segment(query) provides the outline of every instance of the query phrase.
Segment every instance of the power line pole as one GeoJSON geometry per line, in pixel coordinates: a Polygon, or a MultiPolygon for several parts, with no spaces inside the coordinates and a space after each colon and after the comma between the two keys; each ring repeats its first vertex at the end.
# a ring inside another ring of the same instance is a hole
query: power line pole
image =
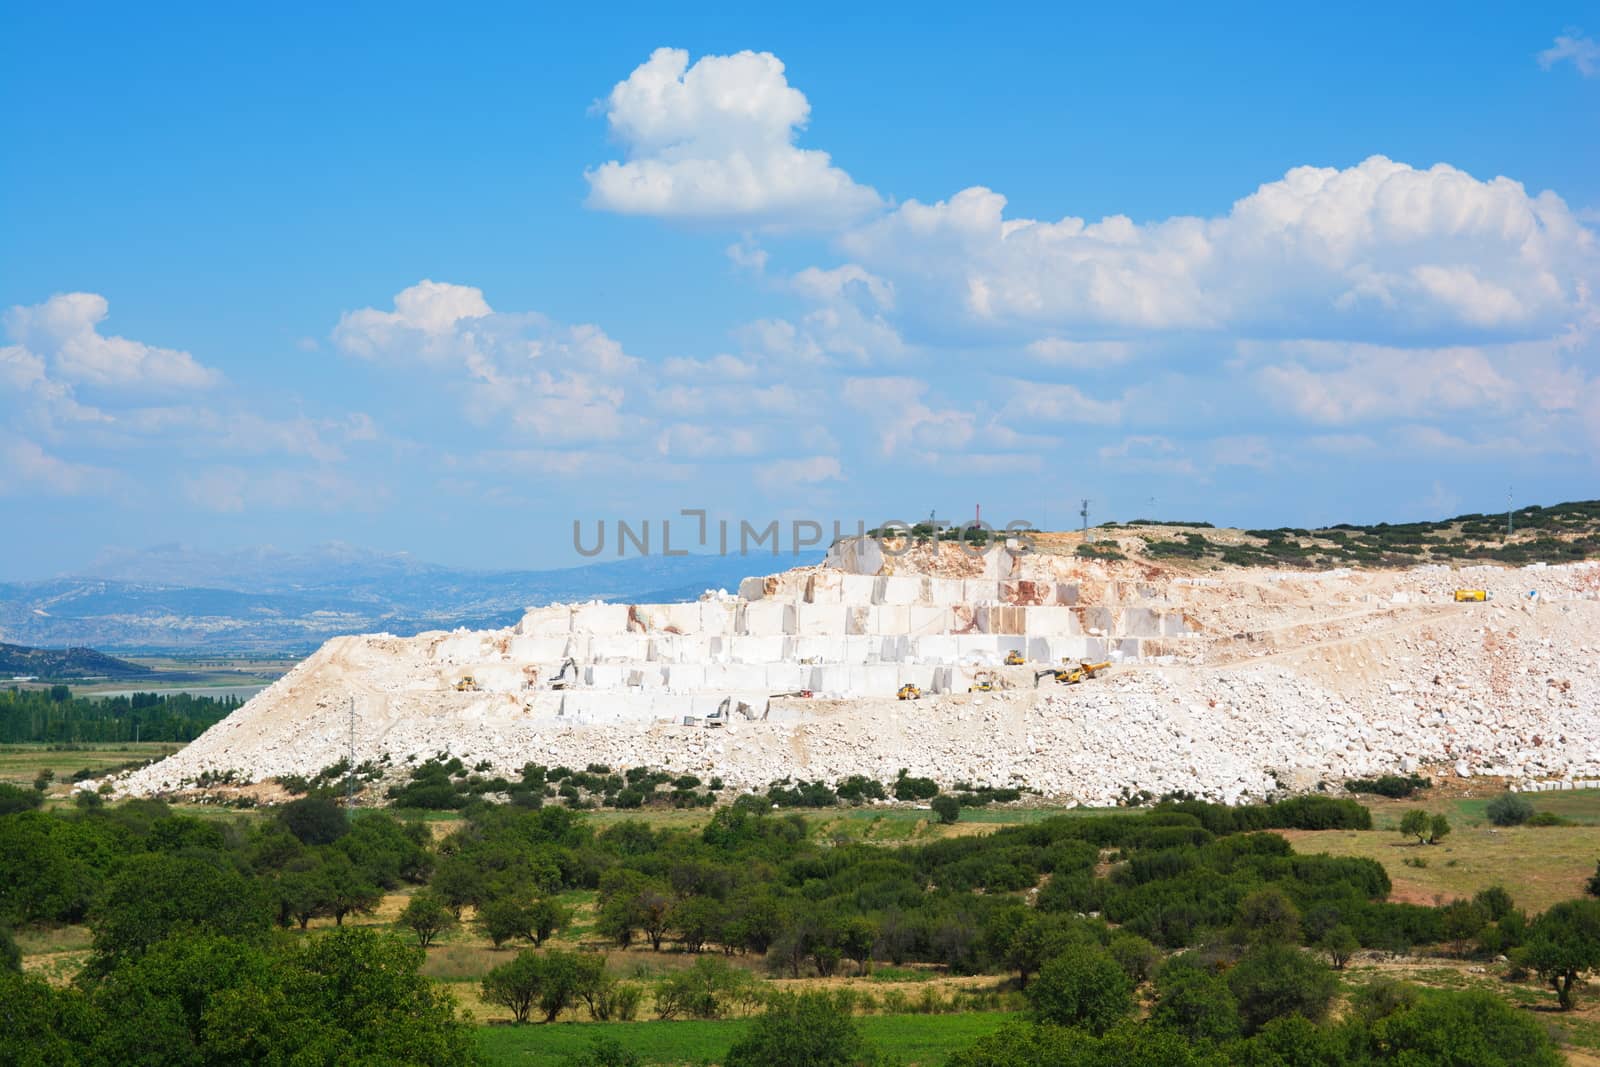
{"type": "Polygon", "coordinates": [[[347,817],[353,819],[354,809],[354,797],[356,773],[355,751],[355,736],[356,718],[355,701],[353,695],[349,697],[348,710],[348,735],[346,801],[347,817]]]}

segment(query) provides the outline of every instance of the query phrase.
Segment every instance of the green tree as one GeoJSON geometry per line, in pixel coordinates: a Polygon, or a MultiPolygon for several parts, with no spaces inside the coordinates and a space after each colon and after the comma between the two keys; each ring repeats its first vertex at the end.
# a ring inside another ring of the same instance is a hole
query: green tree
{"type": "Polygon", "coordinates": [[[704,896],[692,896],[679,902],[672,912],[673,930],[685,951],[698,954],[708,942],[718,937],[723,925],[725,904],[704,896]]]}
{"type": "Polygon", "coordinates": [[[1227,1041],[1240,1033],[1238,1003],[1226,981],[1211,971],[1187,962],[1173,961],[1161,970],[1156,979],[1157,1000],[1151,1019],[1156,1025],[1173,1030],[1192,1040],[1227,1041]]]}
{"type": "Polygon", "coordinates": [[[987,951],[1009,969],[1018,972],[1020,989],[1026,990],[1030,979],[1050,959],[1070,944],[1082,939],[1073,935],[1065,918],[1018,904],[999,909],[992,914],[986,926],[983,939],[987,951]]]}
{"type": "Polygon", "coordinates": [[[535,946],[539,947],[555,933],[569,925],[573,915],[572,909],[567,907],[554,898],[546,897],[534,903],[530,910],[531,932],[535,946]]]}
{"type": "Polygon", "coordinates": [[[264,941],[271,924],[267,902],[254,883],[220,858],[149,853],[129,857],[121,863],[91,910],[93,954],[86,968],[92,974],[105,974],[116,961],[137,956],[154,943],[176,933],[211,933],[252,942],[264,941]]]}
{"type": "Polygon", "coordinates": [[[481,996],[484,1001],[506,1008],[512,1012],[515,1023],[525,1023],[538,998],[543,974],[537,955],[530,951],[523,951],[510,961],[491,969],[481,981],[481,996]]]}
{"type": "Polygon", "coordinates": [[[1451,832],[1451,826],[1445,815],[1441,813],[1432,816],[1429,823],[1428,844],[1437,844],[1451,832]]]}
{"type": "Polygon", "coordinates": [[[1314,1023],[1324,1018],[1337,987],[1337,980],[1330,969],[1307,954],[1291,946],[1276,944],[1257,948],[1246,954],[1228,974],[1228,984],[1237,1001],[1246,1032],[1253,1033],[1274,1019],[1297,1013],[1314,1023]]]}
{"type": "Polygon", "coordinates": [[[39,789],[28,789],[8,783],[0,782],[0,816],[5,816],[40,808],[44,799],[44,794],[39,789]]]}
{"type": "Polygon", "coordinates": [[[14,939],[10,930],[0,926],[0,971],[9,971],[21,973],[22,968],[22,954],[14,939]]]}
{"type": "Polygon", "coordinates": [[[441,934],[455,925],[456,921],[449,908],[438,894],[428,890],[424,890],[413,895],[398,917],[398,923],[410,930],[416,935],[420,947],[426,949],[441,934]]]}
{"type": "Polygon", "coordinates": [[[430,887],[439,894],[458,919],[464,907],[469,906],[478,907],[488,899],[488,888],[483,873],[469,856],[458,853],[442,859],[430,880],[430,887]]]}
{"type": "Polygon", "coordinates": [[[208,1063],[332,1064],[352,1062],[352,1052],[359,1051],[359,1063],[433,1065],[437,1067],[463,1067],[478,1061],[472,1028],[458,1014],[452,995],[418,972],[425,955],[396,936],[358,928],[344,928],[313,936],[278,958],[270,983],[240,985],[213,995],[203,1012],[208,1063]]]}
{"type": "Polygon", "coordinates": [[[1152,977],[1161,959],[1161,952],[1147,939],[1131,933],[1119,933],[1112,937],[1107,946],[1107,951],[1135,985],[1141,985],[1152,977]]]}
{"type": "Polygon", "coordinates": [[[372,881],[341,852],[331,849],[325,855],[317,874],[323,911],[334,918],[336,925],[342,926],[345,917],[354,914],[371,914],[383,900],[382,889],[372,881]]]}
{"type": "Polygon", "coordinates": [[[863,1039],[858,1025],[845,1007],[826,993],[780,994],[771,1000],[766,1011],[753,1020],[745,1036],[735,1043],[722,1060],[724,1067],[856,1067],[880,1063],[882,1058],[863,1039]]]}
{"type": "Polygon", "coordinates": [[[1367,1043],[1374,1060],[1410,1064],[1446,1064],[1467,1067],[1558,1067],[1565,1061],[1552,1044],[1545,1030],[1533,1019],[1487,991],[1440,991],[1416,1000],[1414,1004],[1389,1014],[1371,1024],[1367,1043]]]}
{"type": "Polygon", "coordinates": [[[729,1013],[732,1007],[749,998],[753,980],[747,972],[732,967],[725,959],[715,956],[703,956],[696,959],[691,967],[668,975],[656,984],[654,997],[657,1014],[662,1019],[669,1019],[684,1015],[704,1019],[720,1018],[729,1013]]]}
{"type": "Polygon", "coordinates": [[[1403,836],[1416,837],[1419,845],[1426,843],[1431,824],[1431,819],[1427,812],[1421,809],[1414,809],[1403,814],[1399,827],[1399,833],[1403,836]]]}
{"type": "Polygon", "coordinates": [[[1097,946],[1076,944],[1068,946],[1043,966],[1027,993],[1034,1016],[1041,1022],[1084,1029],[1096,1034],[1102,1034],[1131,1011],[1133,982],[1111,956],[1097,946]]]}
{"type": "Polygon", "coordinates": [[[75,988],[57,989],[41,978],[0,969],[0,1062],[21,1067],[57,1067],[82,1063],[86,1058],[83,1054],[102,1021],[92,1012],[86,996],[75,988]]]}
{"type": "Polygon", "coordinates": [[[314,846],[332,844],[350,831],[350,820],[347,812],[334,800],[323,797],[306,797],[292,801],[281,808],[278,814],[279,822],[303,844],[314,846]]]}
{"type": "Polygon", "coordinates": [[[1575,1005],[1574,985],[1583,973],[1600,968],[1600,900],[1580,899],[1558,903],[1537,918],[1530,928],[1526,944],[1519,949],[1517,958],[1539,974],[1555,990],[1561,1010],[1571,1010],[1575,1005]]]}
{"type": "Polygon", "coordinates": [[[1348,925],[1339,924],[1330,929],[1319,942],[1319,947],[1328,954],[1331,963],[1335,970],[1343,970],[1351,958],[1360,947],[1359,938],[1348,925]]]}
{"type": "Polygon", "coordinates": [[[525,1023],[536,1005],[550,1023],[579,999],[588,971],[578,954],[553,950],[541,953],[525,949],[512,960],[491,970],[481,982],[483,1000],[511,1009],[516,1022],[525,1023]]]}
{"type": "Polygon", "coordinates": [[[1235,926],[1236,939],[1241,943],[1254,944],[1294,944],[1299,942],[1301,934],[1300,912],[1280,888],[1269,887],[1257,891],[1246,897],[1240,903],[1235,926]]]}
{"type": "Polygon", "coordinates": [[[491,941],[495,949],[500,949],[505,943],[521,938],[534,939],[534,919],[531,905],[511,897],[502,897],[488,901],[478,909],[475,924],[477,930],[491,941]]]}
{"type": "Polygon", "coordinates": [[[941,794],[932,798],[930,802],[930,808],[941,824],[954,824],[959,820],[961,812],[961,805],[957,798],[948,794],[941,794]]]}
{"type": "Polygon", "coordinates": [[[856,963],[859,975],[867,975],[873,950],[878,938],[878,927],[872,920],[864,916],[856,915],[848,918],[841,924],[839,932],[839,946],[845,957],[856,963]]]}

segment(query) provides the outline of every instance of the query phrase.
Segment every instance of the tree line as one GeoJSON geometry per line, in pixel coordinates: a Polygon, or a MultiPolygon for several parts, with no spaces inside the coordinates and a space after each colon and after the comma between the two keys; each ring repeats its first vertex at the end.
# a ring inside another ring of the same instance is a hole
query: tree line
{"type": "MultiPolygon", "coordinates": [[[[1112,1064],[1558,1063],[1543,1032],[1493,998],[1370,986],[1335,1020],[1336,974],[1361,947],[1400,950],[1429,944],[1460,955],[1504,954],[1551,985],[1557,1007],[1572,1007],[1581,975],[1600,964],[1600,900],[1576,900],[1529,917],[1502,888],[1437,907],[1391,903],[1389,878],[1376,861],[1295,853],[1276,828],[1371,828],[1370,813],[1356,802],[1317,795],[1241,808],[1179,800],[1145,811],[1056,817],[983,835],[888,847],[825,837],[800,814],[775,812],[766,797],[742,797],[693,828],[659,828],[632,818],[605,825],[562,805],[537,806],[475,803],[456,830],[435,843],[425,823],[385,810],[345,811],[329,796],[307,795],[266,816],[197,819],[152,800],[0,815],[0,926],[87,923],[92,950],[82,973],[65,989],[10,972],[0,977],[0,1063],[469,1063],[471,1036],[449,997],[418,974],[423,952],[442,931],[466,921],[491,942],[519,950],[483,978],[482,995],[521,1021],[581,1010],[598,1020],[632,1018],[647,993],[657,1018],[716,1017],[738,1006],[768,1008],[725,1063],[795,1063],[782,1049],[804,1049],[814,1063],[872,1061],[839,1004],[766,995],[750,976],[751,965],[785,978],[867,973],[877,966],[922,963],[951,973],[1001,975],[1028,999],[1025,1018],[955,1056],[957,1065],[1112,1064]],[[573,919],[566,893],[592,890],[597,904],[590,942],[693,953],[696,963],[647,989],[594,954],[548,943],[573,919]],[[411,896],[392,933],[343,926],[400,888],[411,896]],[[848,1051],[830,1059],[811,1040],[835,1032],[848,1051]],[[320,916],[336,925],[306,937],[295,933],[320,916]],[[1155,1005],[1147,1019],[1134,1010],[1140,998],[1155,1005]]],[[[0,971],[17,954],[0,936],[0,971]]]]}
{"type": "Polygon", "coordinates": [[[183,693],[165,694],[144,693],[99,699],[73,696],[67,686],[55,686],[33,690],[13,687],[0,691],[0,743],[121,743],[139,741],[186,743],[243,705],[235,696],[216,698],[183,693]]]}

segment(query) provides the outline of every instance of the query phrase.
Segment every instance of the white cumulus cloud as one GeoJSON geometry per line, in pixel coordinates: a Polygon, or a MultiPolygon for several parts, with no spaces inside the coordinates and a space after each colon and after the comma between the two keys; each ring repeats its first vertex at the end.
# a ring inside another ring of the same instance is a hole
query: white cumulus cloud
{"type": "Polygon", "coordinates": [[[825,152],[797,147],[794,139],[809,117],[810,106],[803,93],[788,84],[783,63],[773,54],[745,51],[732,55],[705,55],[691,66],[687,51],[661,47],[612,90],[603,106],[613,137],[622,144],[628,159],[607,162],[585,174],[590,186],[589,206],[614,212],[672,218],[783,226],[826,227],[854,220],[880,206],[878,193],[853,181],[825,152]]]}
{"type": "MultiPolygon", "coordinates": [[[[118,336],[106,336],[97,329],[109,312],[109,302],[100,294],[77,292],[53,295],[42,304],[12,306],[3,317],[8,336],[41,368],[45,364],[62,381],[90,386],[163,390],[206,388],[221,380],[220,373],[197,362],[188,352],[156,346],[118,336]]],[[[4,358],[13,368],[28,361],[25,355],[13,354],[4,358]]]]}
{"type": "Polygon", "coordinates": [[[616,439],[637,426],[637,419],[624,410],[640,361],[628,355],[619,343],[592,324],[562,326],[535,312],[496,313],[478,288],[424,280],[396,294],[392,311],[364,308],[344,313],[332,334],[336,346],[349,355],[378,362],[414,361],[456,373],[468,415],[477,422],[501,420],[543,440],[616,439]]]}
{"type": "Polygon", "coordinates": [[[1119,215],[1092,222],[1069,216],[1052,222],[1005,216],[1006,197],[986,188],[970,188],[934,205],[913,200],[847,233],[840,243],[855,263],[894,288],[897,306],[929,322],[999,330],[1210,330],[1333,338],[1548,335],[1588,312],[1600,267],[1595,237],[1552,192],[1530,195],[1519,182],[1500,177],[1485,181],[1443,164],[1422,170],[1376,155],[1350,168],[1298,167],[1236,202],[1225,216],[1179,217],[1140,223],[1119,215]]]}

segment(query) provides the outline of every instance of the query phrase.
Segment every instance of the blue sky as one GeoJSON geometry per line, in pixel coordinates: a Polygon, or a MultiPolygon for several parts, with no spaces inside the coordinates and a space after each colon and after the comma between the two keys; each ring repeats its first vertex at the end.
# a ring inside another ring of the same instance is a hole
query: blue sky
{"type": "Polygon", "coordinates": [[[663,518],[689,506],[756,521],[970,515],[1069,525],[1083,496],[1098,517],[1193,517],[1246,525],[1428,517],[1526,502],[1596,497],[1600,435],[1600,17],[1587,5],[1296,12],[1240,5],[1224,16],[1172,6],[1114,12],[816,8],[795,12],[540,14],[527,7],[383,5],[220,13],[216,6],[5,10],[0,83],[0,502],[16,520],[0,532],[0,574],[23,578],[77,568],[102,549],[182,540],[207,549],[340,540],[462,565],[513,567],[573,564],[572,520],[663,518]]]}

